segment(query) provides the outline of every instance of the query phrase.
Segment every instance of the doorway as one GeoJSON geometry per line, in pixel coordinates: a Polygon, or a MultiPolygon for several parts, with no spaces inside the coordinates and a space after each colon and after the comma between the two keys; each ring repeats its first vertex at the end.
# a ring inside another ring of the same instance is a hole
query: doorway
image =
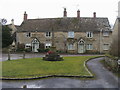
{"type": "Polygon", "coordinates": [[[32,44],[32,52],[38,52],[39,46],[40,43],[39,43],[38,39],[34,38],[36,39],[33,39],[32,44]]]}

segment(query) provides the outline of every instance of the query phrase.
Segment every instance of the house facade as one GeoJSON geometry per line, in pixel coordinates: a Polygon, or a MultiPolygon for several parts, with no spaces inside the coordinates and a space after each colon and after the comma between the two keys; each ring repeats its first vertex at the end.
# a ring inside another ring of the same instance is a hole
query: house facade
{"type": "Polygon", "coordinates": [[[110,28],[109,22],[108,18],[100,17],[96,17],[96,13],[94,11],[93,16],[94,17],[80,17],[80,13],[79,9],[77,12],[77,16],[75,17],[67,17],[67,12],[64,8],[63,17],[59,18],[52,18],[34,19],[29,19],[27,18],[27,14],[25,11],[24,15],[24,19],[22,23],[18,28],[17,26],[16,37],[16,46],[18,46],[21,44],[22,44],[26,47],[24,48],[31,48],[31,51],[34,52],[38,52],[38,50],[36,49],[43,48],[50,48],[52,45],[52,32],[54,32],[54,45],[55,45],[57,50],[64,52],[73,53],[107,53],[109,50],[112,40],[112,31],[110,28]]]}
{"type": "Polygon", "coordinates": [[[111,51],[110,49],[111,52],[110,53],[115,56],[119,56],[120,58],[120,38],[119,40],[120,34],[120,17],[118,17],[115,22],[113,29],[112,38],[111,51]]]}
{"type": "MultiPolygon", "coordinates": [[[[112,55],[120,57],[120,37],[119,39],[120,35],[120,12],[118,12],[118,16],[117,17],[113,28],[112,39],[111,49],[110,52],[112,55]]],[[[120,11],[120,0],[118,3],[118,11],[120,11]]]]}

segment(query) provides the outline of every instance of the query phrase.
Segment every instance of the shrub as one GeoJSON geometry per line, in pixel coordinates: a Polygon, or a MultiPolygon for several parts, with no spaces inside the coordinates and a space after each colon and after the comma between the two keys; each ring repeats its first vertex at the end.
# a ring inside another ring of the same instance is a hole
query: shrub
{"type": "Polygon", "coordinates": [[[100,52],[96,50],[86,50],[86,53],[89,54],[99,54],[100,52]]]}
{"type": "Polygon", "coordinates": [[[26,47],[25,52],[31,52],[31,48],[27,48],[26,47]]]}
{"type": "Polygon", "coordinates": [[[58,50],[55,52],[60,53],[65,53],[65,52],[61,50],[58,50]]]}
{"type": "Polygon", "coordinates": [[[44,52],[47,52],[51,49],[48,48],[44,50],[46,51],[44,52]]]}
{"type": "Polygon", "coordinates": [[[51,52],[44,57],[43,56],[43,60],[50,61],[62,61],[63,59],[63,57],[60,57],[60,55],[58,53],[50,51],[51,52]]]}
{"type": "Polygon", "coordinates": [[[40,53],[44,52],[44,49],[40,48],[36,50],[38,50],[38,52],[42,52],[40,53]]]}
{"type": "Polygon", "coordinates": [[[18,47],[16,51],[20,52],[18,51],[22,52],[20,51],[25,51],[25,44],[21,43],[23,44],[19,44],[18,42],[18,47]]]}
{"type": "Polygon", "coordinates": [[[16,51],[20,52],[18,51],[22,52],[20,51],[25,51],[25,49],[23,48],[18,48],[16,51]]]}
{"type": "Polygon", "coordinates": [[[43,52],[47,52],[51,49],[47,48],[47,49],[40,48],[36,50],[38,50],[38,52],[43,53],[43,52]]]}

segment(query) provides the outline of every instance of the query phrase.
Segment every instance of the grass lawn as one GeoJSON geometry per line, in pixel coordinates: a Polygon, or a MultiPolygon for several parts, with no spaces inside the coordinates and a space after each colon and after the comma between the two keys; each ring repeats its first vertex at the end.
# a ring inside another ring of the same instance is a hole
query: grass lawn
{"type": "Polygon", "coordinates": [[[49,75],[77,75],[81,76],[88,75],[88,76],[90,75],[87,70],[86,70],[84,66],[84,62],[88,59],[96,57],[97,56],[74,56],[72,57],[64,57],[64,61],[43,61],[42,58],[34,58],[26,59],[22,59],[7,61],[0,62],[1,64],[2,62],[2,77],[11,78],[26,78],[37,77],[49,75]]]}

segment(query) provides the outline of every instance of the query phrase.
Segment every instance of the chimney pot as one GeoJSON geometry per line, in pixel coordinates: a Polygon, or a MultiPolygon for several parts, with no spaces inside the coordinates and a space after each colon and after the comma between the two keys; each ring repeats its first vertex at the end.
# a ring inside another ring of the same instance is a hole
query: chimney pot
{"type": "Polygon", "coordinates": [[[63,17],[67,17],[67,12],[65,7],[64,9],[64,13],[63,17]]]}
{"type": "Polygon", "coordinates": [[[27,16],[28,16],[25,10],[24,15],[24,21],[27,20],[27,16]]]}
{"type": "Polygon", "coordinates": [[[12,25],[14,25],[14,19],[11,20],[12,25]]]}
{"type": "Polygon", "coordinates": [[[80,18],[80,10],[78,10],[77,13],[77,18],[80,18]]]}
{"type": "Polygon", "coordinates": [[[96,12],[94,12],[93,15],[94,18],[96,18],[96,12]]]}

